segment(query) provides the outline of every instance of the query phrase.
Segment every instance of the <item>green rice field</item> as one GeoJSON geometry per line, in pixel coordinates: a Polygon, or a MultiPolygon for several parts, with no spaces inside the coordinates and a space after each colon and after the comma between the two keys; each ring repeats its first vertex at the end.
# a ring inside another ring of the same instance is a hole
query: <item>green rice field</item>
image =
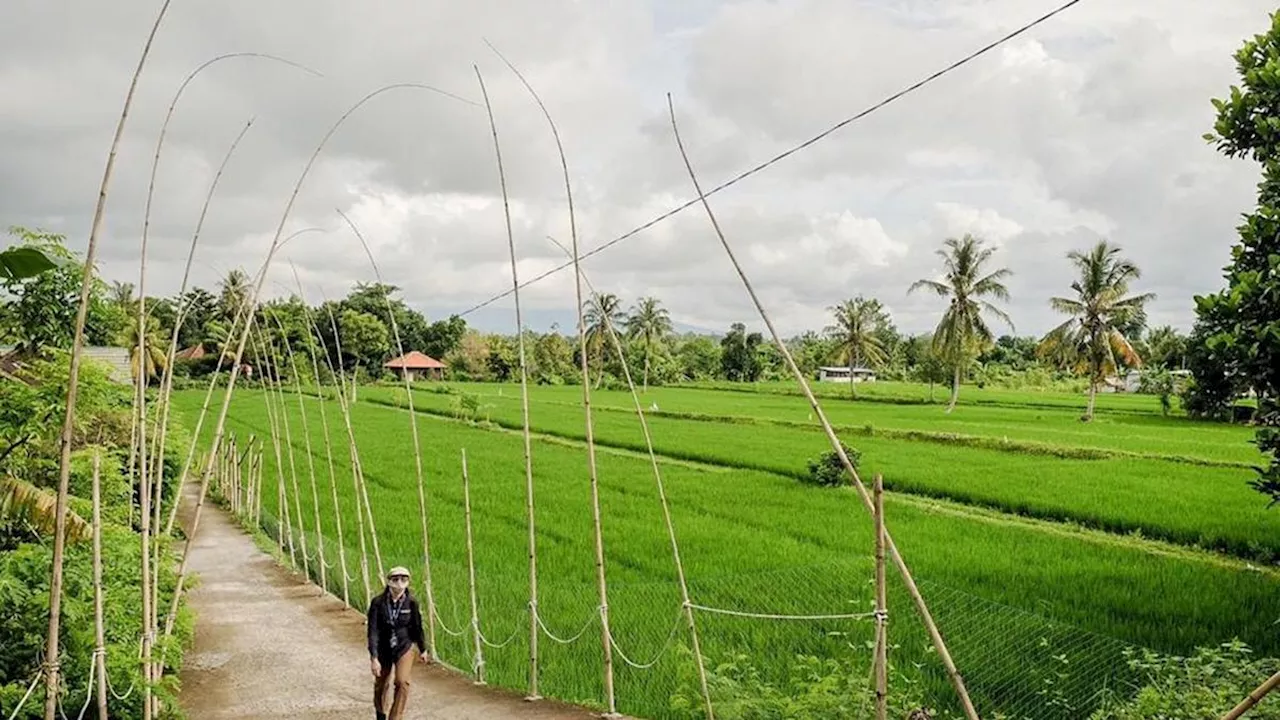
{"type": "MultiPolygon", "coordinates": [[[[1167,419],[1126,397],[1107,397],[1097,422],[1082,426],[1068,396],[1029,397],[1008,392],[989,402],[970,401],[946,417],[940,407],[900,401],[918,388],[881,384],[876,401],[823,400],[846,443],[862,452],[862,469],[885,474],[888,526],[917,580],[984,717],[1083,718],[1103,685],[1128,682],[1122,652],[1132,646],[1176,654],[1239,637],[1265,655],[1280,653],[1275,624],[1280,617],[1280,518],[1246,485],[1252,453],[1247,429],[1167,419]]],[[[862,615],[871,608],[873,568],[871,520],[854,492],[799,484],[806,460],[828,449],[802,398],[779,393],[657,387],[643,401],[658,408],[650,421],[694,604],[753,615],[862,615]]],[[[449,386],[480,397],[483,426],[453,419],[455,397],[430,384],[413,393],[426,485],[438,651],[452,666],[474,668],[460,454],[466,450],[470,477],[478,608],[487,681],[519,691],[527,688],[529,641],[527,534],[523,461],[518,386],[449,386]]],[[[695,689],[670,546],[644,444],[627,393],[601,392],[593,396],[611,630],[621,656],[615,655],[617,709],[641,718],[695,717],[670,700],[695,689]]],[[[533,457],[537,496],[541,693],[600,708],[604,694],[589,482],[579,388],[532,387],[533,457]]],[[[422,539],[408,411],[402,387],[363,387],[351,414],[384,564],[415,567],[415,592],[424,595],[422,539]]],[[[305,398],[306,439],[297,396],[286,393],[284,407],[292,438],[311,576],[319,579],[309,470],[315,468],[329,591],[343,595],[336,518],[342,518],[350,602],[363,610],[365,597],[348,442],[336,402],[305,398]],[[332,507],[321,408],[329,425],[340,507],[332,507]]],[[[783,683],[800,653],[833,659],[865,673],[873,624],[866,618],[791,621],[698,612],[703,653],[713,665],[744,657],[767,679],[783,683]]],[[[949,687],[893,568],[889,568],[892,687],[912,687],[937,707],[950,703],[949,687]]],[[[243,448],[249,435],[266,440],[264,522],[269,536],[278,533],[276,483],[283,477],[296,527],[289,463],[276,467],[263,389],[241,389],[233,400],[227,427],[243,448]]],[[[204,393],[176,393],[176,407],[192,425],[204,393]]]]}

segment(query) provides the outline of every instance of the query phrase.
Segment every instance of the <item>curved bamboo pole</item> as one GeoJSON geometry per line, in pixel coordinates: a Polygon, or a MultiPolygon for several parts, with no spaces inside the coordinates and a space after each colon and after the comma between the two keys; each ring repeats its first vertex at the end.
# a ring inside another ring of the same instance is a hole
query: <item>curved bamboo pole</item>
{"type": "Polygon", "coordinates": [[[273,316],[280,331],[292,371],[301,419],[301,426],[310,480],[313,505],[314,524],[318,557],[320,585],[323,593],[327,593],[327,571],[322,536],[317,484],[308,423],[306,417],[306,410],[298,366],[282,322],[277,315],[273,316]]]}
{"type": "MultiPolygon", "coordinates": [[[[148,36],[128,89],[106,162],[88,240],[73,336],[64,418],[59,443],[59,479],[55,512],[55,534],[50,576],[49,618],[45,654],[46,691],[44,720],[55,720],[59,683],[59,638],[66,528],[71,462],[71,446],[74,427],[79,376],[90,292],[94,275],[97,244],[102,225],[108,191],[116,157],[137,86],[157,32],[172,0],[164,0],[148,36]]],[[[149,608],[144,605],[143,661],[150,666],[151,643],[147,631],[149,608]]],[[[148,671],[145,686],[145,720],[150,720],[152,690],[148,671]]]]}
{"type": "MultiPolygon", "coordinates": [[[[320,413],[333,507],[336,528],[340,568],[342,576],[342,597],[344,605],[350,606],[349,585],[343,528],[337,489],[336,477],[329,426],[327,420],[326,404],[328,400],[323,391],[317,355],[314,344],[321,337],[309,307],[307,313],[309,332],[314,333],[307,345],[319,394],[320,413]]],[[[300,297],[306,305],[306,296],[295,267],[289,262],[300,297]]],[[[326,351],[325,358],[332,377],[335,376],[326,351]]]]}
{"type": "MultiPolygon", "coordinates": [[[[718,238],[786,362],[796,378],[821,424],[834,450],[852,479],[858,494],[869,511],[874,512],[874,503],[808,384],[786,345],[782,341],[732,250],[703,191],[683,145],[675,115],[673,101],[668,93],[668,109],[675,139],[689,177],[718,238]]],[[[886,545],[928,630],[933,645],[943,663],[958,696],[968,720],[979,720],[962,677],[952,659],[940,632],[909,570],[886,528],[884,534],[886,545]]]]}
{"type": "Polygon", "coordinates": [[[518,78],[536,102],[548,123],[558,151],[566,194],[573,252],[578,328],[588,462],[592,502],[595,543],[595,559],[601,621],[601,637],[604,661],[604,679],[607,708],[606,717],[618,717],[614,685],[613,655],[609,622],[607,585],[593,422],[590,400],[591,392],[583,312],[582,279],[576,217],[566,155],[554,120],[540,97],[521,72],[490,44],[489,46],[518,78]]]}
{"type": "Polygon", "coordinates": [[[1275,689],[1280,686],[1280,672],[1276,672],[1253,691],[1235,707],[1223,716],[1221,720],[1237,720],[1275,689]]]}
{"type": "MultiPolygon", "coordinates": [[[[219,354],[218,361],[210,378],[210,383],[193,431],[192,436],[180,476],[181,482],[185,482],[197,457],[198,443],[205,419],[207,415],[220,372],[227,355],[224,348],[219,354]]],[[[170,535],[176,522],[182,494],[176,493],[166,525],[165,534],[170,535]]],[[[228,332],[228,339],[236,337],[248,306],[247,302],[243,307],[238,308],[228,332]]],[[[291,234],[280,243],[281,248],[295,238],[310,232],[320,232],[321,228],[305,228],[291,234]]],[[[270,260],[269,258],[258,270],[254,277],[256,279],[266,273],[270,260]]]]}
{"type": "MultiPolygon", "coordinates": [[[[427,85],[412,83],[401,83],[381,87],[367,94],[347,109],[330,127],[315,148],[304,167],[290,194],[263,264],[263,270],[256,280],[247,302],[249,306],[256,307],[261,290],[272,261],[283,243],[281,239],[290,214],[303,185],[319,156],[331,138],[350,116],[372,99],[393,89],[408,88],[425,89],[470,104],[475,104],[457,96],[427,85]]],[[[246,324],[238,339],[234,363],[229,375],[227,389],[224,395],[211,446],[212,451],[218,450],[222,440],[226,419],[249,333],[249,323],[246,324]]],[[[184,569],[198,528],[208,484],[209,476],[207,470],[202,476],[199,498],[193,517],[191,531],[185,543],[182,564],[184,569]]],[[[181,575],[175,597],[180,597],[181,591],[181,575]]],[[[87,303],[87,297],[81,300],[87,303]]]]}
{"type": "MultiPolygon", "coordinates": [[[[417,414],[414,407],[413,392],[407,371],[401,373],[406,394],[415,461],[415,471],[420,513],[421,532],[424,561],[424,581],[428,610],[427,640],[429,657],[433,660],[438,659],[435,628],[436,609],[432,581],[430,553],[428,507],[426,502],[419,435],[416,420],[417,414]]],[[[360,230],[348,216],[339,209],[337,211],[359,241],[367,256],[379,283],[383,282],[379,268],[368,244],[360,230]]],[[[398,355],[404,357],[405,351],[389,293],[384,299],[398,355]]]]}
{"type": "MultiPolygon", "coordinates": [[[[710,692],[693,609],[676,533],[665,488],[647,420],[629,368],[619,334],[607,314],[602,313],[606,330],[614,349],[621,361],[625,379],[640,423],[651,465],[671,547],[686,620],[690,630],[696,666],[707,720],[715,720],[714,709],[710,692]]],[[[599,294],[584,271],[582,277],[590,292],[598,298],[599,294]]],[[[566,254],[571,252],[553,238],[547,238],[566,254]]]]}
{"type": "Polygon", "coordinates": [[[522,421],[528,537],[530,631],[530,660],[528,700],[540,699],[538,684],[538,584],[536,549],[535,501],[532,461],[528,383],[524,328],[522,318],[517,265],[507,186],[496,123],[483,78],[477,66],[473,66],[482,94],[492,134],[502,198],[513,286],[521,394],[522,421]]]}

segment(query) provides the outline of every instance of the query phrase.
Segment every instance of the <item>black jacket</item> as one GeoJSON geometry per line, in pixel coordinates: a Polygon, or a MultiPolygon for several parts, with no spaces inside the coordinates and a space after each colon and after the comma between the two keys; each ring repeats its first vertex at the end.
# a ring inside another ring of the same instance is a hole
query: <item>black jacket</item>
{"type": "Polygon", "coordinates": [[[392,601],[390,592],[386,589],[371,601],[367,614],[368,651],[371,657],[382,659],[397,659],[413,644],[417,645],[422,653],[426,654],[426,643],[422,617],[418,603],[407,588],[401,599],[400,610],[393,621],[393,607],[397,604],[392,601]],[[395,638],[394,647],[391,641],[395,638]]]}

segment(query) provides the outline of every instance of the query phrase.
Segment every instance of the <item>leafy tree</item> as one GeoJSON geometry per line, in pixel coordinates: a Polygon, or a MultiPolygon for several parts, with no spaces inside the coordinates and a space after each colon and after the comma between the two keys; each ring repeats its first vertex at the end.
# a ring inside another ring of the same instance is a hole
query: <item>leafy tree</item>
{"type": "Polygon", "coordinates": [[[834,351],[834,341],[826,336],[813,331],[806,331],[801,335],[787,341],[788,347],[800,371],[807,376],[814,376],[834,351]]]}
{"type": "MultiPolygon", "coordinates": [[[[32,275],[0,278],[0,286],[7,296],[0,307],[0,332],[26,354],[37,354],[46,348],[70,348],[82,279],[83,266],[65,246],[65,236],[22,228],[14,228],[10,231],[22,241],[20,248],[29,248],[54,261],[54,267],[32,275]]],[[[86,344],[107,345],[123,328],[126,318],[118,313],[111,312],[105,299],[106,285],[95,275],[91,280],[89,313],[86,319],[86,344]]]]}
{"type": "Polygon", "coordinates": [[[1049,304],[1058,312],[1069,315],[1070,319],[1047,334],[1043,341],[1047,352],[1087,371],[1090,383],[1088,405],[1083,420],[1093,420],[1097,389],[1108,374],[1118,372],[1122,362],[1129,367],[1140,367],[1142,361],[1129,339],[1121,329],[1154,294],[1128,295],[1130,282],[1140,277],[1140,270],[1136,265],[1120,256],[1121,249],[1102,240],[1087,252],[1072,251],[1067,255],[1081,275],[1070,285],[1076,294],[1074,298],[1053,297],[1049,304]]]}
{"type": "Polygon", "coordinates": [[[1010,335],[1003,335],[998,338],[993,346],[979,357],[978,361],[985,364],[993,363],[1006,366],[1015,370],[1026,370],[1037,363],[1037,349],[1040,343],[1039,339],[1034,337],[1022,337],[1010,335]]]}
{"type": "Polygon", "coordinates": [[[934,403],[934,389],[937,384],[947,382],[950,378],[950,369],[946,360],[940,352],[931,335],[923,335],[911,339],[908,344],[908,354],[913,370],[913,378],[920,382],[929,383],[929,402],[934,403]]]}
{"type": "Polygon", "coordinates": [[[721,341],[721,367],[723,376],[730,381],[743,382],[757,382],[762,370],[757,350],[763,340],[762,336],[759,332],[747,333],[744,323],[734,323],[729,332],[721,341]]]}
{"type": "Polygon", "coordinates": [[[443,361],[447,364],[452,375],[464,380],[487,380],[489,367],[488,362],[489,350],[486,337],[473,330],[469,330],[462,337],[457,347],[446,356],[443,361]]]}
{"type": "Polygon", "coordinates": [[[669,313],[655,297],[643,297],[638,301],[625,321],[627,334],[631,339],[640,343],[644,353],[643,390],[647,392],[654,345],[660,345],[671,332],[673,328],[669,313]]]}
{"type": "MultiPolygon", "coordinates": [[[[51,257],[38,247],[28,244],[13,246],[0,251],[0,279],[7,280],[20,280],[32,277],[55,268],[57,264],[51,257]]],[[[22,238],[32,232],[16,226],[9,229],[10,234],[22,238]]]]}
{"type": "Polygon", "coordinates": [[[190,290],[179,299],[178,303],[183,315],[183,320],[178,339],[179,348],[185,348],[204,341],[206,333],[206,325],[218,317],[218,298],[205,289],[197,287],[190,290]]]}
{"type": "Polygon", "coordinates": [[[880,301],[859,296],[827,309],[834,314],[835,323],[825,329],[826,335],[835,342],[835,360],[847,362],[850,373],[850,396],[856,398],[856,385],[852,377],[855,367],[868,366],[878,369],[887,363],[888,358],[882,337],[878,333],[888,322],[888,317],[880,301]]]}
{"type": "Polygon", "coordinates": [[[381,374],[382,363],[386,361],[391,351],[391,338],[387,327],[375,316],[349,309],[345,309],[339,319],[343,354],[351,360],[343,365],[351,369],[363,368],[369,375],[376,377],[381,374]]]}
{"type": "MultiPolygon", "coordinates": [[[[1197,352],[1222,355],[1230,383],[1253,389],[1258,396],[1261,427],[1255,440],[1261,450],[1271,455],[1268,467],[1261,469],[1253,487],[1272,498],[1272,505],[1280,501],[1280,438],[1275,429],[1280,423],[1277,401],[1280,397],[1280,130],[1280,14],[1274,13],[1268,30],[1246,41],[1235,55],[1241,86],[1231,86],[1228,98],[1212,100],[1217,113],[1213,131],[1205,136],[1224,155],[1235,158],[1249,157],[1263,166],[1254,210],[1246,215],[1238,229],[1239,241],[1232,248],[1232,260],[1225,270],[1226,288],[1213,296],[1197,297],[1197,330],[1202,324],[1213,330],[1192,335],[1205,346],[1197,352]]],[[[1221,386],[1221,379],[1196,374],[1197,386],[1221,386]]],[[[1193,372],[1205,370],[1200,363],[1191,363],[1193,372]]]]}
{"type": "Polygon", "coordinates": [[[621,308],[621,300],[617,295],[610,293],[595,293],[588,299],[584,308],[585,338],[588,352],[597,368],[597,379],[595,384],[598,388],[603,380],[605,359],[607,348],[610,344],[606,322],[621,334],[626,317],[621,308]]]}
{"type": "Polygon", "coordinates": [[[557,326],[553,326],[550,332],[526,340],[526,349],[531,352],[528,358],[530,377],[538,383],[559,385],[577,376],[573,360],[573,347],[569,339],[560,333],[557,326]]]}
{"type": "Polygon", "coordinates": [[[985,267],[995,253],[994,248],[984,247],[982,240],[967,234],[961,239],[947,238],[942,249],[935,252],[944,260],[945,275],[943,281],[927,279],[918,280],[909,287],[909,293],[922,288],[949,299],[949,304],[933,335],[934,346],[952,370],[952,393],[947,412],[952,412],[958,399],[961,374],[971,360],[993,344],[994,337],[983,316],[984,311],[993,315],[1011,327],[1013,323],[1005,312],[982,298],[991,297],[1007,301],[1010,293],[1001,281],[1013,273],[1005,267],[985,274],[985,267]]]}
{"type": "Polygon", "coordinates": [[[453,315],[446,320],[441,320],[429,324],[415,342],[414,348],[419,350],[434,358],[442,359],[459,344],[467,329],[466,321],[457,315],[453,315]]]}
{"type": "Polygon", "coordinates": [[[722,361],[722,346],[717,344],[712,338],[700,335],[696,335],[685,339],[679,343],[675,355],[680,374],[685,380],[709,380],[714,378],[723,370],[722,361]]]}

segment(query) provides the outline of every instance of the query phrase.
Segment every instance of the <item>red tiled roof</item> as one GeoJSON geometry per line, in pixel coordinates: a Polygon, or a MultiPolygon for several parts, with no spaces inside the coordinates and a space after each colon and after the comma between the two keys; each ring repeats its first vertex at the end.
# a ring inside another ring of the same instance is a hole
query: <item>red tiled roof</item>
{"type": "Polygon", "coordinates": [[[446,367],[443,363],[420,352],[416,351],[411,351],[400,357],[392,359],[383,364],[385,368],[431,369],[442,369],[446,367]]]}

